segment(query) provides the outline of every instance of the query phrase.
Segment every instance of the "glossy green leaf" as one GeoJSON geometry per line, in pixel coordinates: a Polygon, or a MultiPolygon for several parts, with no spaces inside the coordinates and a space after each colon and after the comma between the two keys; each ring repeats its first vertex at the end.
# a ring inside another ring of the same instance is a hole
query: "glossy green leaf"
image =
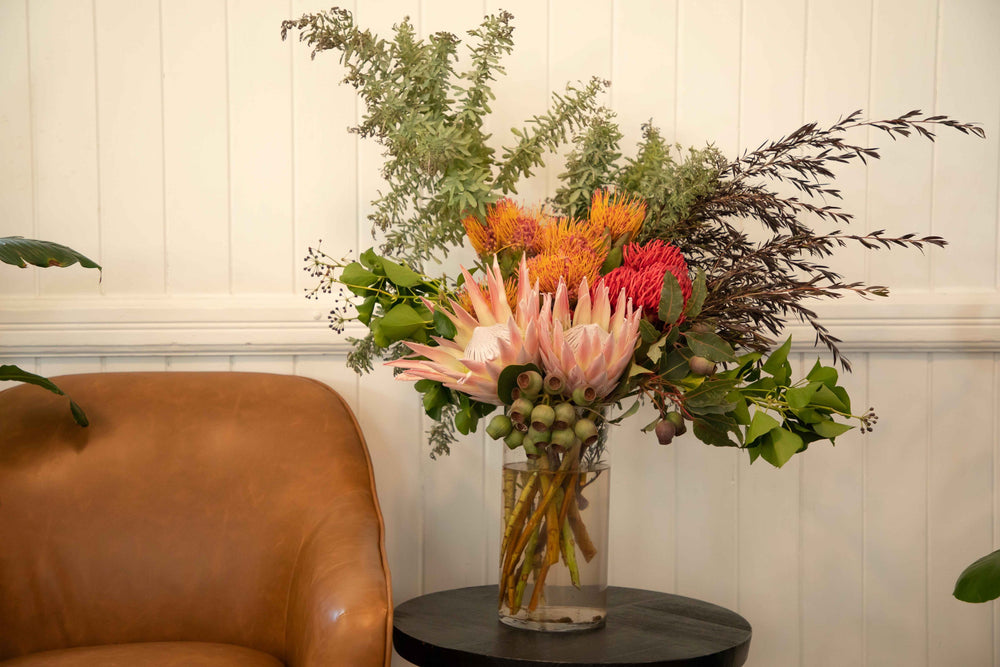
{"type": "Polygon", "coordinates": [[[79,263],[82,267],[101,269],[100,265],[85,256],[66,246],[53,242],[28,239],[18,236],[0,237],[0,261],[23,268],[29,264],[40,267],[64,267],[79,263]]]}
{"type": "Polygon", "coordinates": [[[359,260],[361,264],[371,270],[373,270],[381,265],[381,259],[375,252],[374,248],[369,248],[360,255],[359,260]]]}
{"type": "Polygon", "coordinates": [[[464,435],[475,432],[477,424],[479,420],[469,409],[464,409],[456,413],[454,420],[455,425],[458,431],[464,435]]]}
{"type": "Polygon", "coordinates": [[[736,362],[736,356],[730,344],[714,333],[688,331],[684,333],[688,345],[693,353],[714,362],[736,362]]]}
{"type": "Polygon", "coordinates": [[[426,414],[435,420],[439,420],[444,406],[449,403],[448,391],[439,383],[434,383],[434,386],[430,387],[424,394],[422,401],[426,414]]]}
{"type": "Polygon", "coordinates": [[[803,444],[802,438],[798,435],[788,430],[779,428],[769,432],[767,437],[770,441],[770,447],[762,447],[761,454],[767,461],[776,467],[781,468],[796,453],[802,448],[803,444]]]}
{"type": "Polygon", "coordinates": [[[811,400],[812,405],[827,407],[839,411],[846,412],[850,409],[848,407],[835,392],[825,385],[820,385],[811,400]]]}
{"type": "Polygon", "coordinates": [[[676,322],[682,314],[683,306],[683,296],[680,285],[677,279],[670,271],[666,271],[664,275],[658,311],[658,316],[660,320],[667,324],[672,324],[676,322]]]}
{"type": "Polygon", "coordinates": [[[957,579],[953,595],[959,600],[972,603],[980,603],[990,601],[1000,597],[1000,550],[997,550],[975,561],[966,568],[957,579]]]}
{"type": "Polygon", "coordinates": [[[600,270],[600,274],[604,275],[623,265],[623,253],[622,248],[617,247],[613,247],[609,252],[600,270]]]}
{"type": "Polygon", "coordinates": [[[366,297],[361,303],[356,306],[358,321],[367,326],[370,323],[374,308],[377,301],[377,295],[373,294],[366,297]]]}

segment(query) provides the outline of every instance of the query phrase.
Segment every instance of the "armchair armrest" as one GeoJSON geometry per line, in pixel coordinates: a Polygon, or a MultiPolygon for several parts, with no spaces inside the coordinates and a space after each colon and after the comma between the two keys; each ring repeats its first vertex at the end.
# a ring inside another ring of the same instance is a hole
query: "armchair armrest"
{"type": "Polygon", "coordinates": [[[286,624],[286,655],[290,667],[390,665],[392,611],[389,574],[383,547],[381,518],[370,490],[360,488],[341,495],[325,517],[306,539],[301,548],[290,588],[286,624]]]}

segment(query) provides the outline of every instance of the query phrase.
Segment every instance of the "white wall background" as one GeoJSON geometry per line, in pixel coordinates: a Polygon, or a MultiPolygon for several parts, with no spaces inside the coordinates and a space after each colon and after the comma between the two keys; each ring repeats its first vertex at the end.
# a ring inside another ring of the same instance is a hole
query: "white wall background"
{"type": "MultiPolygon", "coordinates": [[[[953,243],[947,251],[873,256],[848,250],[836,264],[852,277],[895,286],[891,302],[839,304],[823,308],[833,332],[848,341],[857,372],[848,380],[858,404],[875,404],[882,418],[873,436],[844,436],[836,449],[818,445],[780,470],[747,465],[745,456],[681,439],[667,449],[623,426],[614,442],[611,584],[672,591],[739,609],[754,625],[751,666],[1000,665],[1000,616],[997,605],[965,605],[950,596],[962,567],[1000,545],[1000,250],[997,231],[1000,166],[1000,4],[994,0],[486,0],[358,0],[351,5],[363,23],[383,31],[408,14],[422,33],[472,28],[484,12],[504,7],[516,14],[516,49],[499,90],[492,127],[501,140],[510,126],[543,108],[550,91],[594,73],[614,81],[608,99],[633,142],[647,117],[684,145],[713,140],[730,155],[814,120],[827,123],[858,107],[880,117],[920,108],[984,124],[985,142],[945,131],[937,144],[858,135],[885,149],[883,162],[845,172],[840,180],[858,229],[942,234],[953,243]]],[[[499,447],[471,437],[446,460],[431,462],[421,441],[422,419],[415,394],[382,370],[359,380],[343,366],[344,342],[324,327],[326,304],[303,301],[305,248],[321,237],[331,254],[368,247],[365,211],[377,188],[378,149],[345,132],[359,110],[330,53],[311,62],[307,47],[278,39],[279,20],[327,6],[327,0],[0,0],[0,235],[18,234],[66,243],[105,265],[102,284],[91,271],[4,268],[0,290],[0,355],[46,374],[140,369],[269,371],[314,376],[341,390],[358,414],[369,438],[386,524],[396,603],[438,589],[493,582],[498,549],[499,447]]],[[[545,195],[559,169],[554,165],[524,189],[528,199],[545,195]]],[[[802,346],[800,368],[817,354],[802,346]]]]}

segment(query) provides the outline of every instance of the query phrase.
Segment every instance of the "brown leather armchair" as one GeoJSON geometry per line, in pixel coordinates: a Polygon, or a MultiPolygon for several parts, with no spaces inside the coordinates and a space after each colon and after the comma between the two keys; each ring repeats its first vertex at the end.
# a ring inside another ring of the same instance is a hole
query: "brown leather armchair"
{"type": "Polygon", "coordinates": [[[354,415],[338,394],[321,383],[298,377],[248,373],[112,373],[63,376],[55,382],[86,409],[92,426],[82,429],[71,420],[65,399],[29,385],[0,391],[0,665],[24,667],[63,665],[330,666],[389,665],[391,601],[382,525],[368,452],[354,415]]]}

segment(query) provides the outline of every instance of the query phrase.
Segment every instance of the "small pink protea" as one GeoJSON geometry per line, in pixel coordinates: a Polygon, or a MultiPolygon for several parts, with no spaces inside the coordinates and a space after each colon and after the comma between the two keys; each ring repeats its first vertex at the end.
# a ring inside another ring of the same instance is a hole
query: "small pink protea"
{"type": "Polygon", "coordinates": [[[568,294],[564,283],[560,283],[554,296],[545,294],[539,321],[541,355],[544,372],[558,376],[563,381],[565,393],[571,394],[578,388],[593,387],[598,401],[614,391],[621,375],[629,365],[637,342],[641,309],[633,307],[622,289],[619,293],[616,306],[612,314],[608,288],[602,281],[594,291],[593,299],[585,277],[579,285],[576,307],[571,316],[568,294]]]}
{"type": "Polygon", "coordinates": [[[506,296],[502,275],[496,259],[492,268],[487,270],[487,285],[486,294],[463,267],[465,286],[475,315],[470,313],[454,300],[449,300],[451,311],[441,310],[455,325],[457,332],[453,340],[435,337],[436,346],[405,342],[418,358],[410,357],[389,362],[385,365],[406,369],[396,377],[401,380],[429,379],[442,382],[444,386],[466,394],[479,401],[496,405],[502,404],[497,392],[499,374],[508,366],[540,362],[538,318],[539,314],[539,294],[537,285],[532,287],[529,282],[526,262],[522,259],[519,271],[516,313],[512,312],[506,296]]]}

